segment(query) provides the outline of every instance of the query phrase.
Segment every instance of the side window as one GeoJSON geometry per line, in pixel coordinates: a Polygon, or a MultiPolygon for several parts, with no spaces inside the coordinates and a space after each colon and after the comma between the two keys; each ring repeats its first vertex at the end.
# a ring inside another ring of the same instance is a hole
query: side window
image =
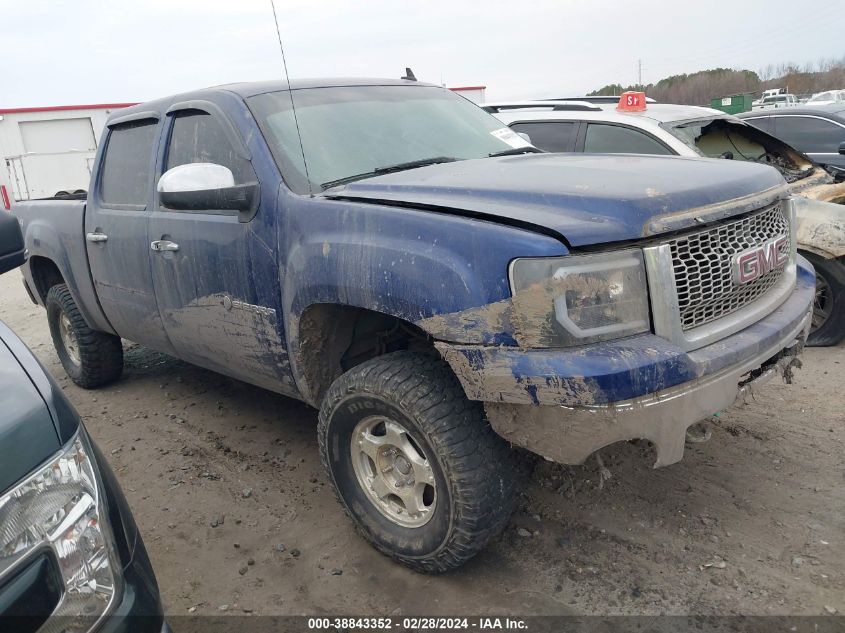
{"type": "Polygon", "coordinates": [[[839,126],[832,122],[817,118],[801,116],[778,116],[775,126],[776,136],[787,142],[803,152],[818,153],[838,153],[839,144],[845,140],[845,128],[839,126]]]}
{"type": "Polygon", "coordinates": [[[178,113],[174,116],[167,154],[165,171],[177,166],[192,163],[212,163],[224,166],[231,170],[238,185],[256,180],[254,174],[248,161],[238,156],[221,123],[213,116],[197,110],[191,110],[178,113]]]}
{"type": "Polygon", "coordinates": [[[575,122],[564,122],[532,122],[516,123],[510,126],[515,132],[528,134],[533,145],[548,152],[567,152],[573,149],[573,138],[577,128],[575,122]]]}
{"type": "Polygon", "coordinates": [[[761,130],[774,135],[774,129],[773,120],[769,117],[758,117],[754,118],[744,119],[747,123],[761,130]]]}
{"type": "Polygon", "coordinates": [[[146,204],[150,184],[153,144],[156,137],[157,121],[149,120],[116,126],[110,129],[107,142],[100,179],[100,198],[103,204],[127,205],[142,206],[146,204]]]}
{"type": "Polygon", "coordinates": [[[615,125],[589,124],[587,129],[584,147],[584,152],[595,153],[628,153],[672,155],[670,150],[654,139],[644,133],[625,127],[615,125]]]}

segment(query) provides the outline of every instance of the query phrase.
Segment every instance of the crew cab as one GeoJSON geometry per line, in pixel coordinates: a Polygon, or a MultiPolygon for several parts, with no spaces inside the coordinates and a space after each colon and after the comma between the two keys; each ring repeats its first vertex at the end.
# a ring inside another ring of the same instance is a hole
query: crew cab
{"type": "Polygon", "coordinates": [[[655,444],[657,467],[682,460],[687,427],[732,404],[737,397],[793,366],[810,326],[815,272],[797,253],[793,202],[779,172],[767,166],[729,161],[646,156],[565,156],[541,152],[480,108],[443,88],[410,80],[338,80],[233,84],[160,99],[113,113],[97,155],[87,200],[43,200],[15,205],[30,255],[23,276],[34,302],[44,305],[58,356],[71,379],[89,389],[120,378],[123,338],[319,407],[318,440],[321,457],[339,500],[361,534],[382,552],[417,570],[435,572],[457,567],[475,554],[506,524],[515,499],[511,443],[561,463],[577,464],[613,442],[645,437],[655,444]]]}
{"type": "Polygon", "coordinates": [[[845,337],[845,191],[845,182],[834,182],[834,178],[795,147],[767,133],[772,131],[756,124],[770,114],[763,113],[746,123],[736,117],[711,108],[670,104],[653,104],[641,99],[641,106],[628,110],[617,97],[615,102],[588,103],[581,101],[520,101],[483,104],[483,108],[520,133],[527,135],[535,146],[550,152],[633,153],[717,158],[767,164],[781,172],[796,197],[798,251],[813,263],[817,274],[817,295],[808,345],[834,345],[845,337]]]}

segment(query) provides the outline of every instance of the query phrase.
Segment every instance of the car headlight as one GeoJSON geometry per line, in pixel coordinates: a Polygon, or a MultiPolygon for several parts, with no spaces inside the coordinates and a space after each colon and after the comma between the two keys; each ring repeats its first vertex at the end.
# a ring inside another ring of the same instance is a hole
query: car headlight
{"type": "Polygon", "coordinates": [[[608,253],[546,258],[530,258],[516,259],[511,263],[510,274],[513,309],[511,319],[520,344],[527,347],[553,347],[570,346],[611,339],[649,331],[650,323],[647,282],[642,252],[639,248],[608,253]]]}
{"type": "Polygon", "coordinates": [[[52,549],[64,585],[61,599],[51,616],[61,619],[63,631],[88,630],[94,620],[106,613],[118,591],[121,578],[113,537],[106,512],[102,504],[102,492],[92,451],[84,434],[80,432],[59,454],[0,499],[0,575],[23,560],[30,552],[52,549]]]}

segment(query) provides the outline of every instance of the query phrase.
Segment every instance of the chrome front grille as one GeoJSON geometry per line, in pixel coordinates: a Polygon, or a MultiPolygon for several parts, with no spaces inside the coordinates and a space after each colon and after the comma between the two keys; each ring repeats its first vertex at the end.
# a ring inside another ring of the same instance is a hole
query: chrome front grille
{"type": "MultiPolygon", "coordinates": [[[[784,265],[772,269],[747,284],[738,285],[733,281],[732,264],[734,255],[760,245],[779,236],[790,236],[790,225],[781,209],[781,204],[777,203],[736,221],[684,236],[669,242],[682,330],[689,330],[722,318],[755,301],[776,285],[786,271],[784,265]]],[[[789,256],[790,240],[786,240],[781,248],[785,255],[789,256]]]]}

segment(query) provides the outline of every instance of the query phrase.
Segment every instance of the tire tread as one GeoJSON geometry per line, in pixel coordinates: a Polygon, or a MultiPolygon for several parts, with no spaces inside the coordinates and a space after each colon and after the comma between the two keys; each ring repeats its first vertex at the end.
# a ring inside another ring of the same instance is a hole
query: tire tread
{"type": "Polygon", "coordinates": [[[837,345],[845,336],[845,258],[833,259],[826,259],[812,253],[802,251],[801,255],[807,258],[813,265],[816,270],[816,274],[824,277],[828,284],[832,297],[833,304],[831,313],[827,321],[823,325],[808,336],[807,345],[813,347],[823,347],[837,345]]]}
{"type": "Polygon", "coordinates": [[[91,329],[79,310],[66,284],[56,284],[49,289],[45,302],[52,338],[60,359],[69,377],[82,388],[91,389],[111,383],[119,378],[123,369],[123,350],[120,337],[91,329]],[[71,372],[66,364],[61,352],[62,346],[61,338],[58,332],[58,324],[52,315],[57,314],[54,310],[53,306],[68,316],[77,335],[77,342],[79,346],[80,362],[78,376],[71,372]]]}
{"type": "Polygon", "coordinates": [[[454,509],[452,529],[439,549],[424,559],[403,556],[380,544],[355,518],[335,488],[335,495],[360,534],[384,554],[418,571],[439,573],[458,567],[474,556],[503,529],[513,510],[516,495],[512,453],[508,444],[496,435],[486,420],[481,402],[468,401],[461,386],[447,364],[435,354],[401,351],[372,359],[353,368],[335,381],[327,392],[320,410],[318,436],[322,464],[331,479],[332,475],[329,464],[328,425],[331,413],[341,400],[351,394],[370,393],[389,397],[419,423],[436,452],[449,485],[454,509]]]}

